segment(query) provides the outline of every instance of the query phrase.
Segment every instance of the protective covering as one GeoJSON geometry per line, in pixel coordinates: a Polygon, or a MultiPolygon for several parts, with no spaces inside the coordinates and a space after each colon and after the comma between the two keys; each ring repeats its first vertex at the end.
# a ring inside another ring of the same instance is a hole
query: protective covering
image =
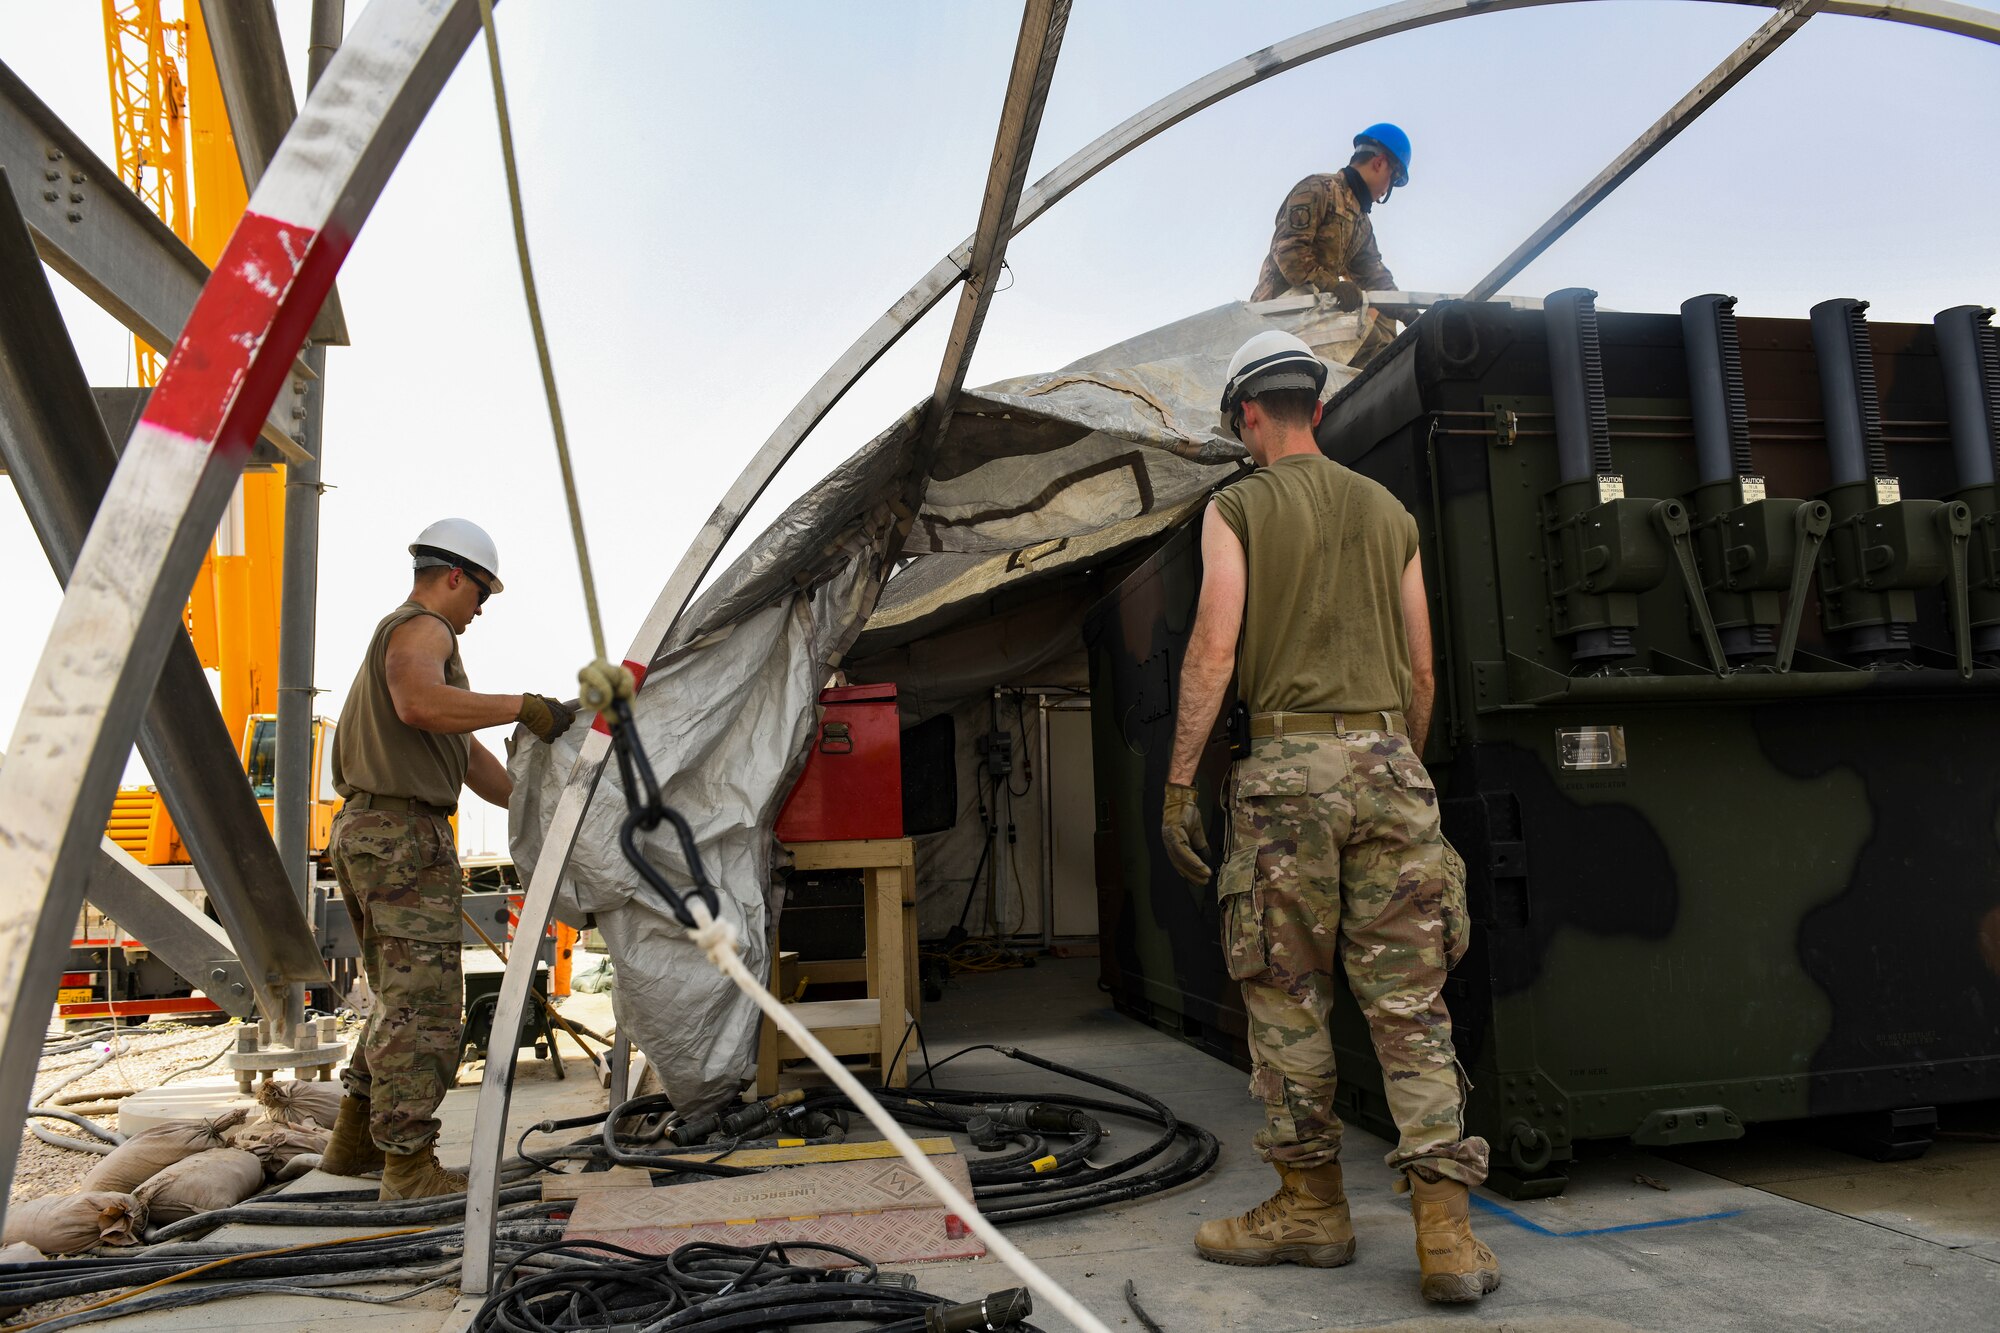
{"type": "MultiPolygon", "coordinates": [[[[1179,524],[1244,463],[1242,446],[1216,433],[1219,389],[1229,355],[1248,335],[1274,327],[1296,333],[1333,364],[1328,396],[1356,373],[1344,366],[1370,331],[1375,313],[1343,314],[1324,299],[1294,298],[1249,306],[1233,303],[1150,332],[1053,371],[962,393],[939,455],[917,476],[922,407],[908,412],[789,507],[684,615],[649,673],[634,710],[640,739],[662,780],[664,798],[687,818],[753,969],[768,968],[775,845],[769,832],[813,734],[817,693],[836,669],[897,683],[906,723],[958,709],[961,749],[977,729],[987,693],[998,682],[1081,683],[1080,603],[1060,594],[1063,580],[1179,524]],[[975,614],[1005,592],[1014,611],[996,616],[975,614]]],[[[593,913],[616,965],[618,1026],[644,1050],[679,1108],[701,1110],[734,1095],[755,1070],[757,1011],[700,956],[623,860],[617,840],[625,803],[614,767],[608,767],[584,817],[558,899],[558,915],[574,926],[593,913]]],[[[523,877],[532,877],[547,823],[582,741],[576,731],[555,745],[515,745],[510,842],[523,877]]],[[[918,843],[921,925],[949,924],[983,840],[961,828],[918,843]]],[[[644,845],[672,883],[689,878],[670,833],[644,845]]]]}

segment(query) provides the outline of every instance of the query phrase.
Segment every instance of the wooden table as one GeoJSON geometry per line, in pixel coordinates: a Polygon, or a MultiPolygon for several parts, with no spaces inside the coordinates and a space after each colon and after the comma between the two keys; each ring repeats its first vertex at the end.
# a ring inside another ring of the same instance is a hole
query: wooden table
{"type": "MultiPolygon", "coordinates": [[[[915,956],[913,843],[904,839],[787,844],[797,870],[860,870],[864,880],[865,956],[863,960],[797,964],[818,980],[852,979],[866,982],[866,998],[798,1003],[788,1006],[834,1055],[874,1054],[885,1086],[906,1086],[909,1043],[903,1040],[915,1015],[919,986],[915,956]]],[[[780,1062],[804,1057],[802,1051],[767,1019],[760,1037],[758,1089],[760,1097],[777,1092],[780,1062]]],[[[773,961],[774,987],[783,972],[782,962],[773,961]]]]}

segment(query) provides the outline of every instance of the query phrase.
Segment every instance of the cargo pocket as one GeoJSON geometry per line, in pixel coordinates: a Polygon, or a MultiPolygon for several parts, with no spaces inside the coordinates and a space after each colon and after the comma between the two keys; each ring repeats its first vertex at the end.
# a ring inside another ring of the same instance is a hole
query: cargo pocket
{"type": "Polygon", "coordinates": [[[1390,758],[1389,766],[1397,785],[1427,805],[1435,807],[1436,797],[1434,781],[1419,757],[1406,749],[1390,758]]]}
{"type": "Polygon", "coordinates": [[[1258,849],[1254,844],[1235,848],[1223,864],[1218,877],[1221,941],[1228,976],[1236,980],[1254,979],[1268,971],[1268,954],[1258,900],[1256,872],[1258,849]]]}
{"type": "Polygon", "coordinates": [[[435,944],[456,944],[461,940],[460,907],[461,889],[449,823],[443,816],[410,815],[400,837],[381,859],[363,900],[373,929],[378,936],[435,944]]]}
{"type": "Polygon", "coordinates": [[[1462,858],[1446,839],[1444,845],[1444,890],[1441,902],[1442,932],[1446,969],[1454,968],[1464,957],[1470,942],[1470,925],[1466,892],[1466,868],[1462,858]]]}

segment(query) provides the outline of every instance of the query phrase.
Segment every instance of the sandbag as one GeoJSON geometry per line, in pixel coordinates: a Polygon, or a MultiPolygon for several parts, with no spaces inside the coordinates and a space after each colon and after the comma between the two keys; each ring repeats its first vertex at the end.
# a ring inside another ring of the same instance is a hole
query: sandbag
{"type": "Polygon", "coordinates": [[[293,1125],[262,1122],[232,1129],[227,1136],[228,1146],[253,1153],[259,1158],[267,1175],[275,1179],[289,1178],[278,1174],[300,1155],[317,1156],[325,1151],[331,1132],[313,1124],[293,1125]]]}
{"type": "Polygon", "coordinates": [[[256,1094],[264,1120],[285,1125],[298,1125],[310,1122],[328,1130],[333,1127],[344,1092],[343,1085],[338,1082],[284,1080],[258,1083],[256,1094]]]}
{"type": "Polygon", "coordinates": [[[181,1120],[164,1122],[135,1135],[98,1162],[85,1177],[80,1187],[85,1191],[132,1192],[163,1169],[193,1155],[225,1146],[225,1132],[245,1121],[249,1108],[238,1107],[210,1120],[181,1120]]]}
{"type": "Polygon", "coordinates": [[[264,1183],[264,1163],[252,1152],[235,1148],[218,1148],[192,1155],[161,1170],[133,1192],[136,1199],[145,1206],[149,1220],[156,1226],[198,1214],[232,1206],[256,1192],[264,1183]]]}
{"type": "Polygon", "coordinates": [[[146,1205],[131,1194],[108,1190],[88,1190],[74,1194],[56,1195],[9,1204],[2,1240],[6,1244],[25,1243],[47,1255],[76,1254],[101,1244],[136,1245],[149,1217],[146,1205]]]}
{"type": "Polygon", "coordinates": [[[277,1172],[272,1178],[276,1183],[288,1182],[302,1177],[319,1168],[322,1161],[322,1153],[303,1153],[294,1157],[281,1168],[277,1172]]]}

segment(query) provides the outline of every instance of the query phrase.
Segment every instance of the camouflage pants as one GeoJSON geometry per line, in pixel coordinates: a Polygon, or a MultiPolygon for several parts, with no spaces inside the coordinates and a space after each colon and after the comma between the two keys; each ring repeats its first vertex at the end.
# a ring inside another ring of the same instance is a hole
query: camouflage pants
{"type": "Polygon", "coordinates": [[[1261,740],[1233,771],[1231,851],[1220,873],[1223,942],[1230,974],[1242,987],[1253,1059],[1252,1093],[1266,1104],[1266,1127],[1255,1142],[1265,1159],[1305,1168],[1337,1160],[1343,1126],[1332,1108],[1337,1076],[1328,1016],[1335,997],[1336,951],[1384,1072],[1387,1101],[1401,1137],[1387,1163],[1397,1170],[1420,1166],[1474,1185],[1486,1178],[1489,1145],[1463,1131],[1463,1093],[1441,986],[1468,943],[1463,864],[1441,835],[1435,789],[1419,758],[1402,735],[1371,731],[1298,735],[1261,740]]]}
{"type": "Polygon", "coordinates": [[[342,1080],[349,1095],[371,1100],[371,1138],[385,1150],[412,1153],[434,1142],[440,1125],[434,1114],[456,1076],[462,1029],[463,997],[460,951],[460,877],[453,834],[447,818],[430,814],[342,809],[333,823],[328,852],[360,944],[363,969],[376,1003],[342,1080]]]}

